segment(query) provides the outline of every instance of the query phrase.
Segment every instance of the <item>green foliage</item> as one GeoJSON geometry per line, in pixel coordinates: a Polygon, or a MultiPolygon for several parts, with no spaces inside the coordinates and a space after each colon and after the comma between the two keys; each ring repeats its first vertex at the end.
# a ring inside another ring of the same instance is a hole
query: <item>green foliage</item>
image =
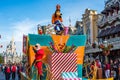
{"type": "Polygon", "coordinates": [[[0,63],[3,63],[4,61],[4,60],[1,54],[0,57],[0,63]]]}
{"type": "Polygon", "coordinates": [[[109,51],[112,47],[113,49],[113,45],[111,44],[107,45],[107,47],[104,46],[106,45],[101,44],[97,47],[100,48],[104,51],[109,51]]]}

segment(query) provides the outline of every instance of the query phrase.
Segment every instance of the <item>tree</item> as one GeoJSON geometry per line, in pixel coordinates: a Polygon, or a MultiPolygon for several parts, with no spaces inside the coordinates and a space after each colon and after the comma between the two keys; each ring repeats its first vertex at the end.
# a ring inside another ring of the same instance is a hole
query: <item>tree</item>
{"type": "Polygon", "coordinates": [[[3,57],[0,53],[0,63],[3,63],[4,61],[3,57]]]}

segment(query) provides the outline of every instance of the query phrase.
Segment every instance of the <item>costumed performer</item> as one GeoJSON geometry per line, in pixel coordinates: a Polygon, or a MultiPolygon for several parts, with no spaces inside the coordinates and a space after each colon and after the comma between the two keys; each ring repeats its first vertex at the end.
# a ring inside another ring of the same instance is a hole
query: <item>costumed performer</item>
{"type": "Polygon", "coordinates": [[[60,11],[60,5],[58,3],[56,6],[56,10],[54,14],[52,16],[52,24],[55,24],[54,31],[55,29],[56,34],[61,35],[62,34],[64,29],[63,30],[63,26],[61,22],[63,22],[62,17],[62,15],[60,11]]]}
{"type": "Polygon", "coordinates": [[[38,71],[38,76],[40,76],[40,80],[42,80],[43,75],[42,70],[42,64],[43,64],[42,60],[44,56],[44,50],[42,49],[41,48],[40,44],[37,43],[35,46],[34,48],[33,46],[33,49],[35,53],[35,59],[33,63],[34,66],[34,63],[38,71]]]}
{"type": "Polygon", "coordinates": [[[60,11],[60,5],[58,3],[56,6],[56,10],[54,14],[52,16],[52,24],[56,23],[54,22],[58,20],[60,20],[58,21],[63,22],[62,17],[62,13],[60,11]]]}

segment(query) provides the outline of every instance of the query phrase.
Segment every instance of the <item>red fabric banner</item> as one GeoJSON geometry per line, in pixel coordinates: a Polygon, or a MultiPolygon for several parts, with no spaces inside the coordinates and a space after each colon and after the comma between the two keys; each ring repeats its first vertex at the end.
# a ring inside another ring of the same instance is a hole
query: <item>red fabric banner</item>
{"type": "Polygon", "coordinates": [[[26,54],[27,52],[27,36],[25,35],[23,35],[23,53],[26,54]]]}

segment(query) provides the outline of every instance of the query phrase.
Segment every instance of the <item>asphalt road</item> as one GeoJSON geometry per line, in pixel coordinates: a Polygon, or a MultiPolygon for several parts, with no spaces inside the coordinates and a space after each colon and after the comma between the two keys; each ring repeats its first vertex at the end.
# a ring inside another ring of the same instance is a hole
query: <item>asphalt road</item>
{"type": "MultiPolygon", "coordinates": [[[[0,80],[5,80],[5,74],[1,72],[0,73],[0,80]]],[[[18,80],[17,73],[16,75],[16,79],[14,80],[18,80]]],[[[11,76],[10,80],[12,80],[12,75],[9,76],[11,76]]]]}

